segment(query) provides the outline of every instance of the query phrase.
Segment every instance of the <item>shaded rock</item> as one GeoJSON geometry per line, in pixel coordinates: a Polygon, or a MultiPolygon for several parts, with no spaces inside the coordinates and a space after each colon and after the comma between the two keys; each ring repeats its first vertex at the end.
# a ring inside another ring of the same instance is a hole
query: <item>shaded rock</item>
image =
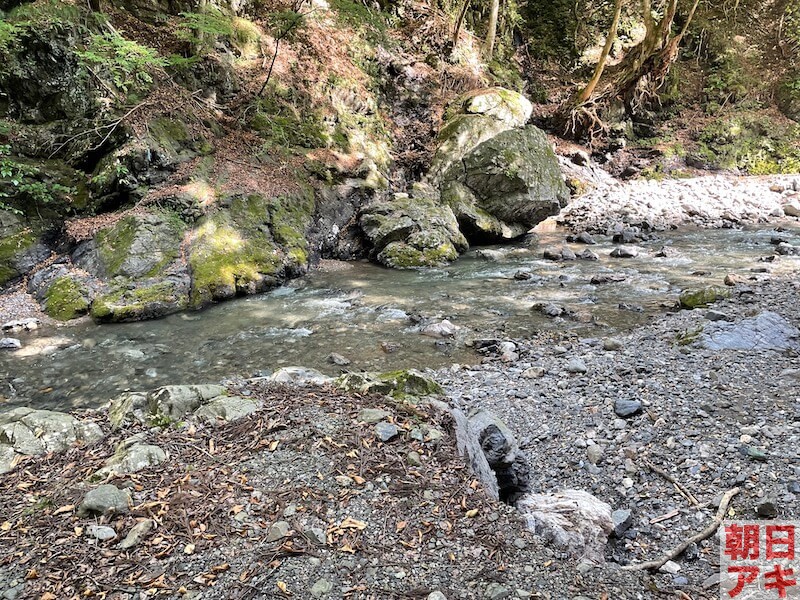
{"type": "Polygon", "coordinates": [[[176,385],[159,387],[147,394],[146,402],[149,415],[161,419],[166,419],[171,422],[176,422],[200,408],[204,403],[227,393],[227,389],[220,385],[206,384],[204,385],[176,385]]]}
{"type": "Polygon", "coordinates": [[[621,538],[624,534],[631,526],[633,522],[632,512],[627,509],[619,509],[612,512],[613,533],[617,538],[621,538]]]}
{"type": "Polygon", "coordinates": [[[527,461],[514,435],[502,421],[494,415],[484,410],[475,411],[468,417],[458,409],[454,409],[453,414],[456,426],[456,435],[459,452],[468,459],[473,470],[486,489],[493,497],[512,503],[529,489],[527,461]]]}
{"type": "Polygon", "coordinates": [[[592,251],[587,248],[581,252],[576,256],[580,260],[584,260],[595,261],[599,260],[599,255],[592,251]]]}
{"type": "Polygon", "coordinates": [[[21,407],[0,415],[0,447],[7,446],[2,453],[6,460],[0,463],[0,473],[10,471],[10,462],[14,460],[13,453],[25,455],[36,455],[48,452],[62,452],[77,443],[85,444],[99,440],[103,434],[99,426],[91,421],[80,421],[70,415],[58,412],[21,407]]]}
{"type": "Polygon", "coordinates": [[[383,442],[387,442],[396,437],[399,433],[397,426],[388,422],[384,421],[376,424],[374,427],[375,432],[378,439],[383,442]]]}
{"type": "Polygon", "coordinates": [[[627,275],[613,274],[598,274],[591,277],[590,284],[596,285],[621,282],[627,279],[627,275]]]}
{"type": "Polygon", "coordinates": [[[551,303],[537,303],[531,309],[534,310],[550,317],[556,317],[564,315],[567,311],[563,308],[555,304],[551,303]]]}
{"type": "Polygon", "coordinates": [[[260,407],[260,403],[252,399],[236,396],[219,396],[204,404],[193,413],[195,417],[212,423],[216,423],[220,421],[229,422],[236,420],[253,413],[260,407]]]}
{"type": "Polygon", "coordinates": [[[160,464],[166,460],[167,456],[164,450],[158,446],[142,443],[145,438],[141,433],[125,440],[118,445],[113,455],[106,461],[105,465],[89,478],[96,481],[105,479],[110,476],[119,476],[133,473],[160,464]]]}
{"type": "Polygon", "coordinates": [[[643,405],[641,401],[634,399],[617,399],[614,404],[614,411],[617,416],[624,418],[634,416],[640,413],[643,409],[643,405]]]}
{"type": "Polygon", "coordinates": [[[101,541],[105,541],[116,538],[116,531],[111,527],[102,525],[98,525],[92,524],[87,527],[87,534],[101,541]]]}
{"type": "Polygon", "coordinates": [[[291,529],[290,524],[286,521],[279,521],[270,526],[268,531],[266,540],[268,543],[277,541],[288,536],[291,529]]]}
{"type": "Polygon", "coordinates": [[[361,422],[369,424],[379,423],[392,415],[387,411],[382,409],[368,408],[364,408],[359,412],[358,419],[361,422]]]}
{"type": "Polygon", "coordinates": [[[109,513],[118,514],[128,513],[131,501],[131,497],[129,492],[125,490],[121,490],[115,486],[110,484],[103,484],[89,491],[84,498],[79,507],[77,513],[80,517],[92,514],[104,515],[109,513]]]}

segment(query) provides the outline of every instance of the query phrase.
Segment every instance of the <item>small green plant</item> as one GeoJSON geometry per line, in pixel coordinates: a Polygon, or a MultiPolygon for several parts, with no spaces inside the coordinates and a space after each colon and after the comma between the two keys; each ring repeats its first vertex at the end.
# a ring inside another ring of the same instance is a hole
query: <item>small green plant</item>
{"type": "Polygon", "coordinates": [[[176,34],[178,38],[191,44],[193,53],[199,55],[204,55],[212,50],[215,42],[220,37],[231,37],[234,32],[234,26],[231,18],[218,11],[210,11],[205,13],[185,12],[180,13],[183,20],[177,27],[176,34]]]}
{"type": "Polygon", "coordinates": [[[126,94],[130,91],[145,91],[153,82],[153,74],[155,70],[165,67],[169,62],[154,49],[126,39],[119,34],[107,33],[92,35],[86,50],[76,51],[76,55],[86,64],[90,66],[97,66],[107,73],[116,88],[126,94]]]}
{"type": "Polygon", "coordinates": [[[9,49],[15,45],[17,41],[22,29],[20,25],[3,20],[0,20],[0,56],[6,56],[9,49]]]}
{"type": "Polygon", "coordinates": [[[37,178],[42,174],[37,168],[10,158],[10,145],[0,145],[0,209],[20,213],[18,209],[7,204],[3,199],[17,198],[37,204],[41,203],[46,204],[54,202],[60,198],[69,196],[76,192],[73,188],[56,183],[47,183],[37,178]]]}

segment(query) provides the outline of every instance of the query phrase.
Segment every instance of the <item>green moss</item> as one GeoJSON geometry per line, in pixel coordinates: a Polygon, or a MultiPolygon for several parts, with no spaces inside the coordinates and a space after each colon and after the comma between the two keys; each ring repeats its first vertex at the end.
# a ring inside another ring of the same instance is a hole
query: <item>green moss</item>
{"type": "Polygon", "coordinates": [[[389,267],[403,269],[441,266],[453,261],[458,257],[458,253],[452,243],[444,242],[435,247],[421,249],[402,242],[391,242],[378,254],[378,260],[389,267]]]}
{"type": "Polygon", "coordinates": [[[387,395],[399,399],[411,397],[420,397],[432,395],[441,395],[443,391],[440,385],[432,379],[415,370],[400,370],[384,373],[346,373],[335,380],[335,385],[341,389],[347,391],[363,393],[377,393],[387,395]]]}
{"type": "Polygon", "coordinates": [[[45,312],[52,318],[63,321],[68,321],[86,313],[89,308],[89,303],[86,290],[78,282],[67,276],[57,278],[48,289],[45,296],[45,312]]]}
{"type": "Polygon", "coordinates": [[[0,239],[0,285],[4,284],[14,278],[21,275],[14,265],[14,260],[20,253],[34,244],[38,237],[29,229],[24,229],[13,234],[0,239]]]}
{"type": "Polygon", "coordinates": [[[704,328],[701,326],[696,328],[686,330],[676,336],[676,344],[679,346],[687,346],[692,344],[702,335],[704,328]]]}
{"type": "Polygon", "coordinates": [[[186,299],[180,296],[176,291],[176,287],[172,282],[164,281],[150,286],[131,289],[121,289],[96,298],[92,304],[90,314],[96,320],[102,322],[115,322],[136,321],[161,316],[172,310],[165,307],[173,307],[175,311],[186,308],[186,299]]]}
{"type": "Polygon", "coordinates": [[[687,290],[680,294],[679,301],[680,308],[691,309],[704,307],[719,300],[726,298],[730,296],[730,291],[724,288],[711,286],[697,290],[687,290]]]}
{"type": "Polygon", "coordinates": [[[137,219],[133,216],[128,216],[119,221],[114,227],[99,231],[95,238],[98,252],[109,275],[113,277],[118,273],[129,253],[137,232],[137,219]]]}

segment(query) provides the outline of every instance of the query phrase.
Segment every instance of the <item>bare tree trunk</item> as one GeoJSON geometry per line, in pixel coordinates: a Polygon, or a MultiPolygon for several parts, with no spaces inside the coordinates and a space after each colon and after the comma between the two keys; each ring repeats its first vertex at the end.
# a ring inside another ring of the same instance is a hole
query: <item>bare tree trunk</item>
{"type": "Polygon", "coordinates": [[[457,46],[458,39],[463,22],[467,11],[470,4],[470,0],[463,0],[463,2],[457,19],[453,36],[453,47],[457,46]]]}
{"type": "Polygon", "coordinates": [[[594,74],[589,82],[576,97],[575,102],[576,105],[582,105],[591,97],[602,76],[607,60],[616,38],[622,7],[622,0],[615,0],[615,11],[603,50],[595,68],[594,74]]]}
{"type": "Polygon", "coordinates": [[[499,12],[499,0],[492,0],[488,29],[484,50],[486,60],[491,61],[494,52],[499,12]]]}

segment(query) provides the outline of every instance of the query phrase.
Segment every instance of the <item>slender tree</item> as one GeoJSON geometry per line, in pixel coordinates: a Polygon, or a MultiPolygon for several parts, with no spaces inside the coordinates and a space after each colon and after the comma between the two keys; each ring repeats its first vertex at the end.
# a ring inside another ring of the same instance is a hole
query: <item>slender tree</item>
{"type": "Polygon", "coordinates": [[[488,29],[484,49],[484,53],[487,61],[491,61],[493,56],[496,39],[498,21],[499,11],[499,0],[492,0],[489,19],[488,29]]]}
{"type": "Polygon", "coordinates": [[[584,104],[592,95],[601,78],[611,50],[616,39],[623,1],[621,0],[615,0],[615,10],[603,50],[597,63],[592,77],[588,84],[580,91],[576,98],[575,103],[579,105],[584,104]]]}

